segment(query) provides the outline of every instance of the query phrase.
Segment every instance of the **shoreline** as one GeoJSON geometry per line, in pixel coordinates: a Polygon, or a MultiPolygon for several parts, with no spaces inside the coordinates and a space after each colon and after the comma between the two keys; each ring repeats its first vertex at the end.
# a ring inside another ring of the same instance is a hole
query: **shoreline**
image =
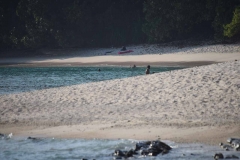
{"type": "Polygon", "coordinates": [[[134,63],[137,67],[141,67],[149,65],[159,67],[191,67],[207,65],[218,63],[220,63],[221,62],[209,61],[203,61],[185,62],[138,62],[134,61],[136,62],[94,62],[90,63],[72,62],[51,62],[53,63],[47,62],[29,63],[0,63],[0,67],[85,67],[100,66],[98,67],[116,66],[131,67],[134,63]]]}
{"type": "Polygon", "coordinates": [[[112,66],[110,65],[117,66],[133,66],[134,64],[137,66],[144,66],[148,65],[168,67],[168,66],[191,67],[207,65],[231,61],[235,61],[240,60],[240,53],[228,53],[222,54],[214,53],[192,54],[180,53],[175,54],[168,54],[160,55],[156,54],[152,55],[153,54],[139,55],[129,55],[117,56],[119,55],[111,56],[96,56],[88,57],[74,56],[70,57],[68,56],[62,57],[56,56],[46,57],[18,58],[10,58],[0,59],[0,66],[24,66],[28,67],[32,66],[36,67],[40,66],[112,66]]]}
{"type": "Polygon", "coordinates": [[[173,45],[159,45],[155,44],[147,45],[138,45],[128,46],[127,48],[134,51],[126,54],[118,54],[121,48],[111,48],[67,49],[48,50],[46,49],[39,50],[38,52],[30,52],[27,54],[28,56],[21,55],[21,53],[17,54],[17,51],[13,54],[6,52],[6,56],[0,57],[0,66],[49,66],[64,66],[68,65],[77,66],[102,65],[110,65],[125,66],[134,65],[144,66],[148,65],[167,66],[175,66],[177,65],[195,67],[193,66],[209,65],[209,64],[225,62],[229,61],[240,60],[240,44],[217,44],[213,45],[201,44],[194,46],[189,46],[181,47],[173,45]]]}
{"type": "Polygon", "coordinates": [[[159,139],[164,140],[169,140],[178,143],[196,143],[205,144],[209,145],[216,146],[221,142],[226,142],[227,139],[232,137],[239,138],[240,126],[236,125],[212,126],[190,127],[166,126],[152,126],[130,127],[115,127],[110,124],[106,124],[102,125],[98,124],[74,125],[47,126],[42,125],[38,126],[15,125],[11,124],[12,125],[0,125],[4,134],[13,133],[13,136],[21,138],[34,137],[40,138],[75,139],[107,139],[111,140],[118,139],[132,139],[141,141],[144,140],[155,140],[159,139]]]}
{"type": "MultiPolygon", "coordinates": [[[[0,59],[0,64],[2,65],[7,62],[12,65],[6,66],[25,66],[29,67],[34,66],[70,66],[107,65],[118,65],[129,66],[134,64],[138,66],[153,65],[186,65],[190,67],[185,69],[121,79],[110,80],[106,81],[48,89],[5,95],[0,95],[0,133],[8,134],[11,133],[16,136],[35,136],[65,138],[98,138],[115,139],[119,138],[132,139],[141,139],[154,140],[158,138],[183,143],[203,143],[215,145],[221,142],[226,142],[227,138],[232,137],[239,138],[240,128],[240,96],[239,92],[240,82],[240,52],[228,53],[214,53],[204,52],[202,53],[187,53],[159,54],[113,56],[105,55],[101,56],[83,57],[80,53],[73,56],[66,56],[62,57],[56,56],[29,58],[20,58],[0,59]]],[[[141,53],[141,48],[133,54],[141,53]]],[[[105,53],[106,49],[100,52],[105,53]]],[[[220,49],[225,48],[220,45],[220,49]]]]}

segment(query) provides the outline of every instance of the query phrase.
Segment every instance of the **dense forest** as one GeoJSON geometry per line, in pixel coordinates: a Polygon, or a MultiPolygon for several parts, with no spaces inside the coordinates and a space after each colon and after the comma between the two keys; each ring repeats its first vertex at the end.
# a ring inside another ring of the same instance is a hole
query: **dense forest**
{"type": "Polygon", "coordinates": [[[0,0],[0,49],[19,49],[56,48],[81,47],[107,47],[146,43],[159,43],[179,40],[196,39],[214,39],[219,41],[232,40],[238,40],[240,33],[240,0],[203,0],[199,1],[193,0],[173,0],[169,1],[163,0],[0,0]]]}

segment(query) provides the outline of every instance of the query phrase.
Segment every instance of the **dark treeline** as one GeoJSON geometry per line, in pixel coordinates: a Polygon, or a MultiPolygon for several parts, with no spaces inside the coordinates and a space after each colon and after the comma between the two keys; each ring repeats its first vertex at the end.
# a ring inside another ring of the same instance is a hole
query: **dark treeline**
{"type": "Polygon", "coordinates": [[[240,0],[173,0],[169,1],[163,0],[0,0],[0,49],[48,48],[85,47],[107,47],[146,43],[158,43],[178,40],[195,39],[213,39],[222,41],[232,39],[238,39],[240,31],[240,0]]]}

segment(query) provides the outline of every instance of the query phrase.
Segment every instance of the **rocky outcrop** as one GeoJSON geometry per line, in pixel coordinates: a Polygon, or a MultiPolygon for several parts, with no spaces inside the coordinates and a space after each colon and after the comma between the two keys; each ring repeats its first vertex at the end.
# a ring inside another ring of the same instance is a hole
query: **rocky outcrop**
{"type": "Polygon", "coordinates": [[[152,156],[156,156],[160,154],[167,154],[172,148],[168,145],[165,143],[158,140],[154,141],[145,141],[136,143],[135,149],[132,149],[128,151],[115,150],[114,155],[116,159],[126,158],[133,157],[135,155],[152,156]]]}
{"type": "MultiPolygon", "coordinates": [[[[240,139],[238,138],[230,138],[226,141],[230,144],[225,144],[221,143],[219,144],[221,148],[227,151],[233,150],[240,151],[240,139]]],[[[214,159],[224,159],[224,155],[221,153],[217,153],[214,155],[214,159]]],[[[226,154],[225,159],[239,159],[239,157],[234,155],[227,155],[226,154]]]]}

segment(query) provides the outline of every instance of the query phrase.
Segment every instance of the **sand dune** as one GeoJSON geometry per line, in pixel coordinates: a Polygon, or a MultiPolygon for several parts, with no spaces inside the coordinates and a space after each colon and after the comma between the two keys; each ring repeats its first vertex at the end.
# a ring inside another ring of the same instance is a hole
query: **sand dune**
{"type": "Polygon", "coordinates": [[[35,91],[24,93],[5,95],[0,95],[1,111],[1,123],[10,123],[19,122],[27,124],[62,124],[67,124],[90,123],[94,122],[99,123],[111,122],[112,123],[130,120],[132,125],[146,124],[148,123],[160,125],[202,126],[207,125],[238,124],[240,119],[239,115],[240,111],[240,80],[240,61],[236,62],[230,62],[211,65],[149,75],[143,76],[92,83],[35,91]]]}

